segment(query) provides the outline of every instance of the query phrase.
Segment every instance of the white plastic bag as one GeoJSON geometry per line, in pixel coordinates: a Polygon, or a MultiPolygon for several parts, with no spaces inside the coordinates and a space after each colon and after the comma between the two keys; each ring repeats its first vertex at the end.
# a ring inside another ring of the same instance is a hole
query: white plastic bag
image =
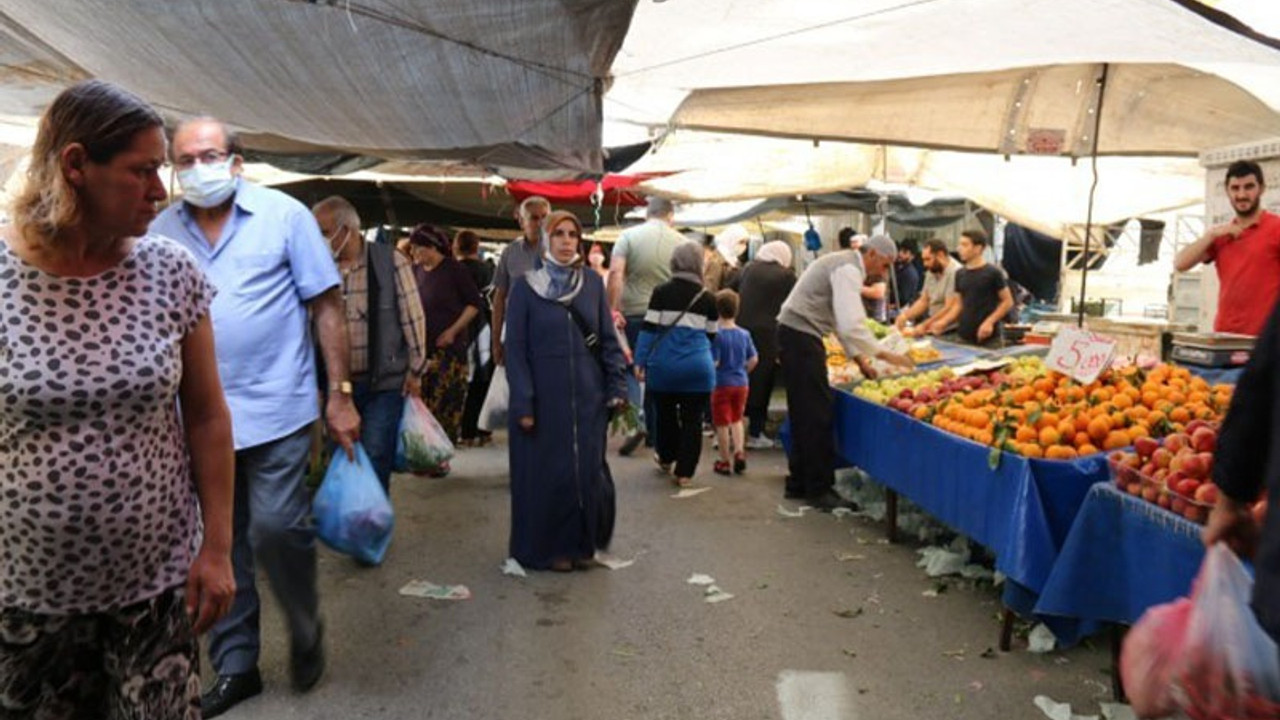
{"type": "Polygon", "coordinates": [[[1208,550],[1195,584],[1190,614],[1172,690],[1174,701],[1185,714],[1194,720],[1227,718],[1249,720],[1280,717],[1280,656],[1275,642],[1263,630],[1250,607],[1253,582],[1240,561],[1224,544],[1219,543],[1208,550]]]}
{"type": "Polygon", "coordinates": [[[492,431],[506,426],[509,401],[509,389],[504,365],[498,365],[494,369],[487,395],[481,409],[477,423],[478,428],[485,431],[492,431]]]}
{"type": "Polygon", "coordinates": [[[420,397],[412,396],[405,401],[397,442],[396,455],[396,466],[398,470],[444,476],[449,470],[448,462],[454,456],[454,447],[440,424],[433,416],[420,397]]]}

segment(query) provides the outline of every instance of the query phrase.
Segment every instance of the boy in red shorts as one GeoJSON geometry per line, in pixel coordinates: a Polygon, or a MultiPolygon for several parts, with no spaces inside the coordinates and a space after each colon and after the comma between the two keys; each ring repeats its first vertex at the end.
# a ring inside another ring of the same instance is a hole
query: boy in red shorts
{"type": "Polygon", "coordinates": [[[714,296],[720,325],[712,347],[716,370],[716,386],[711,396],[712,418],[717,438],[720,457],[714,464],[715,473],[723,475],[742,474],[746,469],[743,420],[748,394],[748,376],[758,363],[758,355],[749,332],[735,325],[740,301],[738,294],[731,290],[722,290],[714,296]]]}

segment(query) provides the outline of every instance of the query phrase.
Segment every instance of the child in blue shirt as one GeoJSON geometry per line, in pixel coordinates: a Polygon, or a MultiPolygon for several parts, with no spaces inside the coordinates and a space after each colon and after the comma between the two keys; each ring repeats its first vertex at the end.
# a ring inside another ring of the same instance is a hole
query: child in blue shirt
{"type": "Polygon", "coordinates": [[[749,332],[736,326],[736,321],[739,305],[739,296],[735,291],[726,289],[716,293],[715,302],[720,324],[712,349],[716,368],[716,386],[711,396],[712,420],[717,437],[720,457],[714,464],[715,472],[722,475],[741,474],[746,470],[745,451],[745,429],[743,421],[748,395],[748,376],[758,363],[758,354],[749,332]]]}

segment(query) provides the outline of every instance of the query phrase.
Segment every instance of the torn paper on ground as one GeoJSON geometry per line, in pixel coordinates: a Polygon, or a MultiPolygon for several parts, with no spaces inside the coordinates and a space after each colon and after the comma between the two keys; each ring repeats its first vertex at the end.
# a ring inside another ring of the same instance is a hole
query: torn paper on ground
{"type": "Polygon", "coordinates": [[[711,487],[701,487],[697,488],[684,488],[669,497],[675,499],[683,499],[696,496],[712,489],[711,487]]]}
{"type": "Polygon", "coordinates": [[[501,571],[505,575],[523,578],[527,577],[526,571],[516,559],[512,558],[508,558],[501,567],[501,571]]]}
{"type": "Polygon", "coordinates": [[[686,582],[693,585],[710,585],[715,582],[714,578],[708,575],[699,573],[695,573],[688,578],[686,582]]]}
{"type": "Polygon", "coordinates": [[[813,509],[811,506],[803,505],[794,510],[790,509],[784,505],[778,503],[776,511],[779,516],[790,518],[798,518],[803,517],[806,512],[813,509]]]}
{"type": "Polygon", "coordinates": [[[628,567],[635,563],[635,559],[623,559],[615,557],[603,552],[597,552],[594,558],[597,563],[612,570],[616,570],[628,567]]]}
{"type": "Polygon", "coordinates": [[[1033,703],[1051,720],[1099,720],[1099,716],[1095,715],[1077,715],[1073,714],[1069,703],[1059,703],[1046,696],[1040,695],[1034,698],[1033,703]]]}
{"type": "Polygon", "coordinates": [[[1052,631],[1043,624],[1037,624],[1031,631],[1028,637],[1029,651],[1035,653],[1044,653],[1051,652],[1056,646],[1056,639],[1052,631]]]}
{"type": "Polygon", "coordinates": [[[465,585],[440,585],[424,580],[415,580],[409,582],[399,590],[399,594],[407,596],[426,598],[440,600],[469,600],[472,596],[470,591],[465,585]]]}
{"type": "Polygon", "coordinates": [[[704,592],[705,598],[705,602],[710,603],[717,603],[732,599],[734,595],[723,591],[722,589],[715,585],[709,585],[704,592]]]}

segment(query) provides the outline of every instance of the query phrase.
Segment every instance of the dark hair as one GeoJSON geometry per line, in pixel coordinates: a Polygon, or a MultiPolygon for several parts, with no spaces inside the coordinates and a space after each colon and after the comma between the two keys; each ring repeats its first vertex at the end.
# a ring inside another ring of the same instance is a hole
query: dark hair
{"type": "Polygon", "coordinates": [[[917,241],[913,239],[904,239],[898,243],[897,248],[900,253],[904,251],[912,253],[914,255],[919,255],[919,247],[917,241]]]}
{"type": "Polygon", "coordinates": [[[738,293],[730,289],[725,289],[715,293],[715,305],[719,318],[729,320],[737,317],[740,302],[738,293]]]}
{"type": "Polygon", "coordinates": [[[973,244],[985,247],[989,245],[989,240],[987,235],[983,230],[977,229],[968,229],[961,232],[961,236],[969,238],[973,244]]]}
{"type": "Polygon", "coordinates": [[[856,233],[852,227],[844,227],[839,230],[838,235],[838,245],[840,249],[849,249],[851,246],[851,242],[856,233]]]}
{"type": "Polygon", "coordinates": [[[409,237],[410,244],[414,246],[434,248],[444,256],[451,257],[452,253],[451,242],[443,229],[428,223],[423,223],[416,226],[412,231],[409,237]]]}
{"type": "Polygon", "coordinates": [[[479,248],[480,238],[475,232],[468,230],[462,230],[457,233],[455,240],[459,252],[464,255],[471,255],[476,253],[479,248]]]}
{"type": "Polygon", "coordinates": [[[931,238],[925,242],[925,248],[929,250],[934,254],[947,254],[949,251],[945,242],[938,238],[931,238]]]}
{"type": "Polygon", "coordinates": [[[1234,178],[1244,178],[1253,175],[1257,178],[1259,184],[1265,186],[1265,179],[1261,168],[1259,164],[1253,161],[1243,160],[1239,160],[1232,163],[1227,170],[1224,182],[1228,182],[1234,178]]]}
{"type": "Polygon", "coordinates": [[[163,118],[144,100],[116,85],[98,80],[87,80],[73,85],[60,93],[42,116],[33,146],[24,189],[15,198],[12,208],[13,224],[22,232],[32,231],[33,237],[49,241],[63,229],[79,222],[81,218],[80,195],[66,180],[61,170],[61,152],[74,142],[82,145],[88,158],[99,165],[108,163],[116,156],[130,147],[139,132],[163,126],[163,118]]]}

